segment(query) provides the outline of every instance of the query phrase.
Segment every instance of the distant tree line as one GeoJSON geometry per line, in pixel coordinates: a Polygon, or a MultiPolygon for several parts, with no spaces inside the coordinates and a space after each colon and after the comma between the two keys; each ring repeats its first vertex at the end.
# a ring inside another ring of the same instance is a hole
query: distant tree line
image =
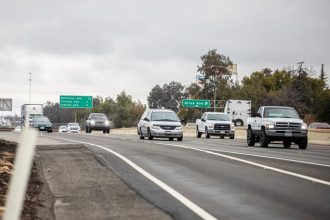
{"type": "Polygon", "coordinates": [[[282,105],[294,107],[300,114],[311,114],[319,121],[330,122],[330,91],[326,83],[326,75],[323,68],[319,77],[315,76],[313,72],[305,68],[303,68],[301,64],[297,70],[273,70],[266,68],[260,71],[253,72],[250,76],[244,77],[240,83],[233,81],[230,70],[232,63],[229,57],[220,54],[215,49],[200,57],[203,64],[197,67],[197,72],[202,76],[199,83],[193,83],[186,87],[182,86],[181,83],[173,81],[162,86],[157,85],[151,89],[148,98],[148,104],[150,108],[169,108],[177,112],[182,119],[193,122],[205,109],[186,109],[181,107],[181,100],[185,98],[194,99],[226,100],[231,99],[243,99],[252,101],[252,112],[256,112],[261,105],[282,105]]]}
{"type": "Polygon", "coordinates": [[[127,95],[125,91],[124,91],[117,95],[116,101],[111,98],[107,96],[104,100],[101,96],[93,97],[93,109],[82,109],[60,108],[59,103],[47,102],[44,108],[44,113],[49,119],[55,123],[66,123],[75,121],[79,123],[83,126],[85,125],[85,119],[90,113],[95,112],[103,113],[110,117],[112,122],[113,127],[119,128],[124,127],[129,127],[136,126],[138,122],[146,107],[140,101],[136,102],[133,101],[131,96],[127,95]]]}

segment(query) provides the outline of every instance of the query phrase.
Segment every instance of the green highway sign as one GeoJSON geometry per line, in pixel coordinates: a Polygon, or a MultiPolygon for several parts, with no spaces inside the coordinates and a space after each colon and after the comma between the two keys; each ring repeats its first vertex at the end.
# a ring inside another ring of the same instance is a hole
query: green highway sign
{"type": "Polygon", "coordinates": [[[183,100],[182,101],[182,106],[185,108],[210,108],[211,102],[210,100],[205,100],[189,99],[185,99],[183,100]]]}
{"type": "Polygon", "coordinates": [[[65,95],[61,95],[60,98],[60,108],[93,108],[93,97],[91,96],[77,96],[65,95]]]}

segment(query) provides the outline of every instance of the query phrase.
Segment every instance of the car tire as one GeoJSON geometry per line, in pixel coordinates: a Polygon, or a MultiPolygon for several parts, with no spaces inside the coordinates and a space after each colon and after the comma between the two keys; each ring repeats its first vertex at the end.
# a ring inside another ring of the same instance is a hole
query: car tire
{"type": "Polygon", "coordinates": [[[108,131],[105,130],[103,130],[103,134],[104,134],[108,131]]]}
{"type": "Polygon", "coordinates": [[[307,148],[308,142],[308,137],[306,136],[307,137],[300,138],[298,145],[299,149],[303,149],[303,150],[307,148]]]}
{"type": "Polygon", "coordinates": [[[109,130],[108,128],[106,133],[110,134],[108,133],[110,133],[110,128],[109,130]]]}
{"type": "Polygon", "coordinates": [[[209,135],[208,130],[209,129],[205,128],[205,138],[210,138],[210,133],[209,135]]]}
{"type": "Polygon", "coordinates": [[[148,140],[153,140],[153,136],[151,135],[150,128],[148,128],[148,140]]]}
{"type": "Polygon", "coordinates": [[[183,136],[177,138],[178,141],[182,141],[183,140],[183,136]]]}
{"type": "Polygon", "coordinates": [[[254,146],[255,144],[256,139],[255,136],[250,128],[247,130],[247,142],[248,146],[254,146]]]}
{"type": "Polygon", "coordinates": [[[173,141],[173,139],[175,138],[171,137],[170,136],[169,141],[173,141]]]}
{"type": "Polygon", "coordinates": [[[260,147],[265,148],[267,148],[270,141],[269,142],[269,138],[266,133],[264,128],[262,128],[260,138],[260,147]]]}
{"type": "Polygon", "coordinates": [[[139,131],[139,138],[142,140],[145,138],[142,133],[141,128],[139,131]]]}
{"type": "Polygon", "coordinates": [[[244,122],[240,119],[238,119],[234,121],[234,125],[237,126],[243,126],[244,124],[244,122]]]}
{"type": "Polygon", "coordinates": [[[222,135],[221,134],[220,139],[224,139],[224,136],[222,135]]]}
{"type": "Polygon", "coordinates": [[[199,132],[198,127],[197,125],[196,130],[196,137],[199,138],[202,136],[202,132],[199,132]]]}
{"type": "Polygon", "coordinates": [[[52,130],[47,130],[48,133],[52,133],[52,130]]]}
{"type": "Polygon", "coordinates": [[[230,139],[234,139],[235,135],[230,135],[230,139]]]}
{"type": "Polygon", "coordinates": [[[288,148],[287,149],[291,147],[291,139],[285,139],[284,138],[283,143],[284,148],[288,148]]]}

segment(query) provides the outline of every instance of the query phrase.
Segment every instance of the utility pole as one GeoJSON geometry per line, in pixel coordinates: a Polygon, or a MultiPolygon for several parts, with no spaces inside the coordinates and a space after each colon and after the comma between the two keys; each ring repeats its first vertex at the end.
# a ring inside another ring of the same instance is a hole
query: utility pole
{"type": "Polygon", "coordinates": [[[324,66],[324,64],[321,64],[321,72],[320,79],[324,81],[325,79],[324,66]]]}
{"type": "Polygon", "coordinates": [[[33,74],[29,73],[29,104],[31,104],[31,87],[32,75],[33,74]]]}
{"type": "Polygon", "coordinates": [[[299,77],[301,77],[302,67],[302,66],[304,62],[305,61],[301,61],[301,62],[296,63],[299,64],[299,71],[298,74],[299,72],[299,77]]]}

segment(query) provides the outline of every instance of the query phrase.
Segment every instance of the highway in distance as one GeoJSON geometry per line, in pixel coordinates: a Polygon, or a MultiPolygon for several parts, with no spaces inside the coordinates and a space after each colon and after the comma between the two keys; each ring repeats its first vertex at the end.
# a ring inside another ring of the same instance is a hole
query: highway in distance
{"type": "Polygon", "coordinates": [[[83,144],[91,150],[102,164],[112,170],[132,188],[149,201],[164,210],[176,219],[329,219],[330,213],[330,146],[309,145],[307,150],[299,150],[296,145],[292,145],[290,149],[284,149],[282,144],[270,144],[268,148],[260,148],[258,143],[255,147],[248,147],[245,140],[236,139],[232,140],[215,137],[208,139],[203,138],[185,137],[182,142],[170,141],[166,139],[140,140],[138,135],[122,135],[95,133],[89,134],[62,134],[58,133],[48,134],[43,134],[43,137],[69,142],[83,144]]]}

